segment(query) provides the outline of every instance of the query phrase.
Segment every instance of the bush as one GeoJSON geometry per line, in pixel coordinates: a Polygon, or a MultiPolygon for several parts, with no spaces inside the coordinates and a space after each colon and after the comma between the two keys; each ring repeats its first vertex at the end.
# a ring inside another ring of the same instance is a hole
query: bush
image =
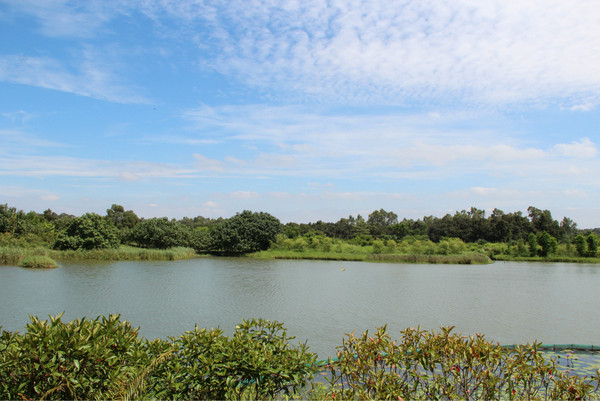
{"type": "Polygon", "coordinates": [[[232,338],[225,337],[220,329],[207,330],[195,328],[174,340],[175,356],[164,363],[149,380],[152,388],[161,389],[154,394],[147,394],[150,398],[171,399],[271,399],[280,394],[292,394],[305,385],[314,376],[316,355],[308,352],[306,345],[301,344],[297,347],[290,346],[289,341],[295,337],[288,337],[285,329],[281,323],[259,319],[244,322],[236,327],[232,338]]]}
{"type": "Polygon", "coordinates": [[[12,333],[4,331],[0,334],[0,399],[91,399],[108,398],[133,377],[135,372],[147,363],[147,355],[142,349],[142,342],[138,339],[137,332],[129,323],[120,321],[118,316],[113,315],[93,320],[80,319],[69,323],[63,323],[60,316],[50,318],[49,322],[32,317],[25,334],[12,333]]]}
{"type": "Polygon", "coordinates": [[[194,235],[188,227],[174,221],[171,221],[166,218],[151,218],[153,219],[144,220],[136,225],[131,231],[128,236],[128,242],[132,243],[142,248],[157,249],[166,249],[176,247],[187,247],[194,244],[199,248],[203,246],[201,238],[202,234],[200,230],[194,235]]]}
{"type": "Polygon", "coordinates": [[[4,331],[0,332],[0,399],[126,399],[137,398],[160,399],[260,399],[273,398],[280,394],[294,394],[314,376],[316,355],[309,352],[305,344],[294,347],[288,342],[295,337],[288,337],[282,324],[261,319],[244,322],[238,325],[232,338],[224,336],[222,330],[196,329],[170,341],[159,340],[141,341],[129,323],[120,321],[118,315],[92,320],[82,319],[63,324],[60,316],[50,318],[49,322],[32,317],[24,335],[4,331]]]}
{"type": "Polygon", "coordinates": [[[482,335],[466,337],[451,332],[453,328],[444,328],[438,333],[411,328],[403,331],[401,342],[392,341],[384,326],[370,336],[367,331],[361,336],[349,335],[338,349],[338,360],[329,360],[330,386],[326,399],[530,399],[578,399],[594,396],[592,383],[582,378],[558,371],[553,361],[545,361],[536,343],[509,350],[486,341],[482,335]]]}
{"type": "Polygon", "coordinates": [[[117,248],[120,244],[120,240],[117,228],[109,222],[98,215],[93,213],[88,213],[80,217],[72,219],[68,224],[65,230],[59,234],[58,238],[54,244],[54,249],[65,250],[74,250],[83,249],[87,250],[96,249],[117,248]]]}
{"type": "Polygon", "coordinates": [[[268,249],[273,241],[275,241],[276,235],[282,232],[282,225],[278,219],[267,213],[262,212],[256,213],[247,210],[215,225],[210,234],[210,251],[217,254],[226,254],[237,255],[255,252],[268,249]]]}
{"type": "Polygon", "coordinates": [[[383,241],[379,240],[374,240],[372,244],[372,252],[375,254],[380,254],[384,252],[384,248],[385,246],[383,241]]]}

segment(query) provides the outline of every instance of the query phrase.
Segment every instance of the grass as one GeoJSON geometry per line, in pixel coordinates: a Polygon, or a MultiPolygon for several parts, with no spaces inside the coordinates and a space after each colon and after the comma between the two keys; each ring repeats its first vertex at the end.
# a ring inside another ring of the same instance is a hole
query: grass
{"type": "Polygon", "coordinates": [[[596,257],[562,256],[564,255],[551,255],[547,257],[543,257],[537,256],[531,257],[515,256],[503,254],[493,255],[493,259],[499,261],[513,261],[520,262],[518,261],[529,262],[548,262],[571,263],[585,263],[596,264],[600,263],[600,258],[596,257]]]}
{"type": "Polygon", "coordinates": [[[167,260],[172,261],[177,260],[190,259],[198,256],[193,249],[180,247],[163,250],[137,248],[128,246],[124,246],[114,249],[82,250],[72,250],[62,251],[45,248],[28,248],[12,246],[0,247],[0,264],[20,266],[28,259],[39,257],[43,257],[53,260],[100,260],[123,261],[156,261],[167,260]]]}
{"type": "Polygon", "coordinates": [[[265,260],[282,259],[292,259],[315,260],[351,261],[366,261],[367,254],[344,253],[320,251],[316,250],[297,251],[281,250],[274,250],[270,249],[268,250],[249,254],[248,257],[265,260]]]}
{"type": "Polygon", "coordinates": [[[55,268],[59,266],[54,260],[47,256],[41,255],[32,255],[24,258],[19,264],[20,267],[31,268],[55,268]]]}
{"type": "Polygon", "coordinates": [[[488,264],[493,262],[487,255],[479,253],[465,253],[467,254],[445,255],[432,255],[410,254],[373,254],[368,257],[368,261],[405,263],[426,264],[488,264]]]}
{"type": "Polygon", "coordinates": [[[66,250],[62,251],[54,250],[49,250],[50,256],[60,260],[100,260],[123,261],[146,261],[175,260],[191,259],[197,256],[196,252],[191,248],[177,247],[164,250],[139,248],[128,246],[123,246],[113,249],[77,250],[66,250]]]}
{"type": "Polygon", "coordinates": [[[399,263],[445,264],[488,264],[492,262],[491,259],[484,254],[478,253],[470,253],[451,255],[433,255],[411,254],[376,254],[364,252],[360,253],[347,253],[343,252],[310,250],[298,251],[271,249],[247,255],[252,258],[272,260],[273,259],[294,259],[317,260],[356,261],[399,263]]]}

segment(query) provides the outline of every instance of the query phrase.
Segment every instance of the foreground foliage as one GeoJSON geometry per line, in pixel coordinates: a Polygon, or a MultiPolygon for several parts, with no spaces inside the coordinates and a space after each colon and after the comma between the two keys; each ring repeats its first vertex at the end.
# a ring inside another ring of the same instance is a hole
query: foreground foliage
{"type": "Polygon", "coordinates": [[[315,363],[316,355],[308,351],[306,344],[291,345],[282,323],[258,319],[242,322],[228,338],[221,329],[195,329],[175,338],[149,341],[139,337],[137,329],[115,315],[90,320],[83,318],[66,323],[58,316],[44,321],[32,316],[24,334],[0,331],[0,399],[279,399],[283,397],[333,399],[575,399],[599,397],[597,380],[579,377],[557,369],[554,360],[545,360],[536,343],[509,349],[486,341],[481,334],[467,337],[452,332],[452,328],[443,328],[437,333],[412,328],[403,331],[400,341],[393,341],[383,326],[370,336],[366,331],[362,336],[348,335],[342,342],[335,360],[329,360],[326,367],[315,363]],[[316,371],[325,367],[328,371],[327,385],[311,381],[316,371]]]}
{"type": "Polygon", "coordinates": [[[292,346],[283,324],[260,319],[242,322],[229,339],[221,330],[196,329],[168,341],[158,339],[150,341],[139,338],[137,332],[128,322],[121,322],[118,316],[112,315],[91,320],[80,319],[67,323],[61,322],[61,315],[45,321],[32,317],[25,334],[2,331],[0,335],[0,399],[129,399],[133,398],[184,399],[256,399],[273,398],[279,394],[293,394],[311,379],[315,371],[315,354],[309,352],[305,344],[292,346]]]}
{"type": "Polygon", "coordinates": [[[334,361],[330,360],[328,366],[330,370],[329,387],[325,397],[331,399],[505,399],[513,400],[532,399],[577,399],[598,397],[597,376],[594,381],[557,370],[554,360],[544,360],[537,343],[508,349],[486,341],[482,335],[464,336],[452,332],[452,328],[444,328],[438,333],[412,328],[403,331],[400,342],[392,341],[385,327],[380,328],[370,337],[367,331],[361,336],[349,335],[338,349],[338,358],[334,361]]]}

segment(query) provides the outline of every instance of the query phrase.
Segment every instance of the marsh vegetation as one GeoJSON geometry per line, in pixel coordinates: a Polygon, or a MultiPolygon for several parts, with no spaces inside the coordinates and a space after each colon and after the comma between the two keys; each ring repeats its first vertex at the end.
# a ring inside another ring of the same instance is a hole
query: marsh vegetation
{"type": "Polygon", "coordinates": [[[529,207],[527,217],[520,212],[508,213],[495,209],[487,218],[485,211],[473,208],[442,217],[427,216],[418,220],[405,219],[399,220],[396,214],[382,209],[373,211],[366,219],[361,216],[343,218],[336,222],[292,223],[283,224],[269,213],[244,211],[229,218],[212,219],[199,216],[180,220],[164,218],[141,219],[134,212],[113,204],[104,217],[94,213],[87,213],[79,217],[64,214],[58,215],[49,209],[41,213],[31,212],[27,213],[7,205],[0,205],[0,262],[4,264],[19,264],[26,258],[39,255],[57,260],[90,259],[107,260],[175,260],[203,255],[248,256],[259,258],[311,259],[416,263],[488,263],[492,260],[527,260],[562,261],[596,263],[600,241],[597,234],[599,230],[579,230],[574,222],[566,217],[560,222],[553,219],[550,211],[529,207]]]}

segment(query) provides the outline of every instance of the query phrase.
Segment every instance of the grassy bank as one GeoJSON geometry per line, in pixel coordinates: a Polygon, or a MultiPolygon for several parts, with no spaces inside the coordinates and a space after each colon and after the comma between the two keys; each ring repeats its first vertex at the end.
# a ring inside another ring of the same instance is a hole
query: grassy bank
{"type": "Polygon", "coordinates": [[[62,251],[54,250],[49,250],[49,256],[58,260],[100,260],[123,261],[144,261],[177,260],[190,259],[197,256],[195,251],[191,248],[177,247],[164,250],[156,249],[147,249],[128,246],[122,246],[115,249],[79,250],[66,250],[62,251]]]}
{"type": "Polygon", "coordinates": [[[42,257],[60,261],[75,260],[98,260],[121,261],[144,261],[177,260],[190,259],[198,256],[193,249],[180,247],[163,250],[138,248],[127,246],[122,246],[115,249],[79,250],[72,250],[62,251],[39,247],[35,248],[13,247],[0,247],[0,264],[9,265],[21,265],[25,261],[42,257]]]}
{"type": "Polygon", "coordinates": [[[20,267],[31,268],[42,268],[46,269],[59,267],[58,266],[57,262],[51,258],[47,256],[41,255],[34,255],[25,258],[19,264],[20,267]]]}
{"type": "Polygon", "coordinates": [[[493,260],[500,261],[530,262],[545,262],[568,263],[597,264],[600,264],[600,258],[592,257],[562,256],[563,255],[551,255],[546,257],[542,257],[538,256],[532,257],[515,256],[503,254],[493,255],[493,260]]]}
{"type": "Polygon", "coordinates": [[[433,264],[487,264],[492,262],[490,258],[483,254],[479,253],[470,253],[450,255],[397,254],[376,254],[364,252],[347,253],[319,251],[314,250],[298,251],[290,251],[284,250],[270,249],[265,251],[254,253],[247,256],[258,259],[294,259],[317,260],[356,261],[398,263],[433,264]]]}

